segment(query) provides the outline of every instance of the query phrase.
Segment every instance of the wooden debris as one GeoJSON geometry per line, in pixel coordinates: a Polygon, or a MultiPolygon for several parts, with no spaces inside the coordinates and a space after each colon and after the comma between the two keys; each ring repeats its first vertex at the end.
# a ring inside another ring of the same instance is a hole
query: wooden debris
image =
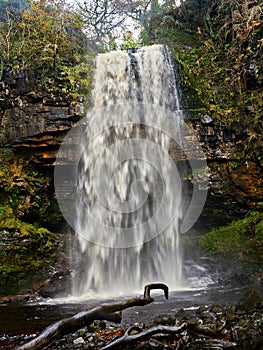
{"type": "Polygon", "coordinates": [[[17,348],[16,350],[41,350],[52,344],[55,340],[69,333],[75,332],[79,329],[91,324],[95,320],[105,320],[120,324],[122,316],[120,312],[125,309],[136,306],[143,306],[151,303],[155,300],[150,295],[150,291],[153,289],[163,289],[167,299],[168,295],[168,287],[163,284],[150,284],[145,287],[144,294],[146,297],[142,299],[138,298],[131,299],[117,304],[99,306],[87,311],[82,311],[71,317],[56,322],[45,329],[39,336],[27,343],[17,348]]]}

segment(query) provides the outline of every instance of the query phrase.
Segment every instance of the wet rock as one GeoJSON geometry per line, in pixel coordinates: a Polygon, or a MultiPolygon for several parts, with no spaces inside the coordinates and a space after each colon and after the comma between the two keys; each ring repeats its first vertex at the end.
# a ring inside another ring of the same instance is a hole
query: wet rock
{"type": "Polygon", "coordinates": [[[155,346],[154,348],[151,344],[147,343],[144,343],[146,344],[143,344],[139,347],[137,348],[140,350],[152,350],[157,348],[155,346]]]}
{"type": "Polygon", "coordinates": [[[90,329],[88,330],[94,332],[94,330],[99,329],[99,330],[103,330],[106,329],[106,322],[104,321],[99,320],[98,322],[97,320],[95,321],[90,325],[89,325],[88,329],[90,329]]]}
{"type": "MultiPolygon", "coordinates": [[[[78,337],[83,337],[83,338],[87,337],[87,327],[80,329],[77,333],[78,337]]],[[[94,334],[89,335],[92,336],[94,336],[94,334]]]]}
{"type": "Polygon", "coordinates": [[[85,342],[83,338],[81,337],[78,338],[73,341],[74,346],[75,345],[82,344],[85,344],[85,342]]]}
{"type": "MultiPolygon", "coordinates": [[[[162,349],[164,348],[164,344],[161,342],[155,339],[153,339],[149,341],[149,345],[154,349],[162,349]]],[[[170,347],[166,346],[166,349],[170,347]]]]}
{"type": "Polygon", "coordinates": [[[180,323],[184,321],[185,319],[185,321],[189,321],[191,318],[191,316],[189,312],[183,309],[179,309],[175,315],[177,322],[180,323]]]}
{"type": "Polygon", "coordinates": [[[68,267],[64,267],[60,266],[59,267],[58,269],[54,269],[50,274],[48,279],[44,281],[36,283],[33,287],[36,293],[40,296],[44,298],[52,298],[59,295],[61,297],[65,296],[65,298],[68,294],[68,279],[70,275],[70,271],[68,267]]]}
{"type": "Polygon", "coordinates": [[[159,316],[154,319],[154,324],[158,325],[159,324],[166,325],[168,326],[175,325],[175,320],[172,316],[164,314],[159,316]]]}
{"type": "Polygon", "coordinates": [[[6,304],[10,302],[11,302],[11,297],[9,296],[3,296],[5,297],[1,297],[0,300],[0,304],[6,304]]]}
{"type": "Polygon", "coordinates": [[[12,302],[24,303],[29,301],[30,300],[35,299],[35,297],[29,294],[25,294],[25,295],[5,296],[0,298],[0,304],[4,304],[12,302]]]}
{"type": "Polygon", "coordinates": [[[237,306],[237,311],[246,312],[250,312],[258,308],[262,308],[262,300],[261,298],[255,290],[249,290],[241,299],[238,303],[237,306]]]}
{"type": "Polygon", "coordinates": [[[205,323],[214,323],[217,318],[216,314],[212,312],[205,312],[207,313],[203,313],[200,317],[204,322],[205,323]]]}
{"type": "Polygon", "coordinates": [[[202,314],[207,311],[207,307],[204,305],[203,305],[199,306],[199,307],[196,311],[197,314],[202,314]]]}
{"type": "MultiPolygon", "coordinates": [[[[189,349],[193,350],[198,349],[227,349],[250,350],[258,350],[262,349],[263,339],[263,317],[261,305],[254,291],[249,291],[241,300],[238,304],[239,308],[249,295],[254,303],[248,303],[250,311],[252,306],[258,309],[254,312],[244,312],[240,315],[237,305],[226,307],[217,304],[209,306],[202,305],[197,309],[195,308],[187,310],[181,309],[176,312],[176,319],[170,315],[164,314],[156,318],[155,322],[159,325],[180,325],[184,322],[188,323],[188,327],[183,333],[174,335],[157,334],[146,340],[128,345],[127,349],[133,350],[136,349],[189,349]]],[[[86,327],[83,328],[58,340],[47,349],[49,350],[78,349],[91,349],[98,350],[110,342],[116,337],[122,336],[127,329],[123,329],[112,327],[110,323],[94,322],[93,327],[94,331],[92,332],[86,327]]],[[[10,342],[4,349],[10,350],[14,348],[10,342]]],[[[14,339],[13,345],[19,341],[14,339]]],[[[7,344],[4,338],[3,343],[7,344]]],[[[1,347],[1,338],[0,340],[0,349],[1,347]]]]}
{"type": "Polygon", "coordinates": [[[231,325],[235,323],[236,317],[237,317],[235,312],[236,308],[235,306],[229,306],[226,310],[225,315],[226,313],[226,318],[227,322],[231,325]]]}
{"type": "MultiPolygon", "coordinates": [[[[8,126],[3,128],[1,140],[5,147],[10,147],[18,151],[28,151],[27,157],[35,163],[48,166],[53,166],[57,152],[65,136],[69,130],[76,125],[76,124],[84,114],[84,102],[79,101],[78,104],[71,103],[67,97],[62,94],[57,94],[47,93],[43,91],[34,91],[17,97],[12,104],[4,103],[2,107],[0,100],[0,106],[2,110],[0,117],[0,124],[8,126]]],[[[0,98],[1,96],[1,88],[0,90],[0,98]]]]}
{"type": "Polygon", "coordinates": [[[210,310],[212,312],[216,314],[222,314],[224,311],[224,307],[221,305],[213,305],[210,310]]]}

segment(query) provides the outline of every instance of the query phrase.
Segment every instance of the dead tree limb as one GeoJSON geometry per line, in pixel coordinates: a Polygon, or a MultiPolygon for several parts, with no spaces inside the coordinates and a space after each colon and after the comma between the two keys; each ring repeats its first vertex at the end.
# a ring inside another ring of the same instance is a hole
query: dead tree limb
{"type": "Polygon", "coordinates": [[[151,283],[153,284],[149,284],[144,287],[144,297],[145,299],[149,297],[150,297],[150,291],[154,289],[162,289],[164,292],[165,298],[168,299],[168,286],[162,283],[151,283]]]}
{"type": "MultiPolygon", "coordinates": [[[[136,306],[143,306],[151,303],[155,300],[150,296],[150,289],[156,289],[151,287],[146,294],[145,290],[143,294],[147,296],[144,299],[136,298],[125,301],[121,303],[116,304],[99,306],[87,311],[80,312],[73,316],[56,322],[45,329],[39,336],[27,343],[18,347],[16,350],[39,350],[44,349],[48,346],[52,344],[55,340],[69,333],[73,333],[79,329],[91,324],[95,320],[105,320],[110,321],[116,323],[120,323],[122,317],[121,312],[125,309],[136,306]]],[[[168,291],[168,286],[159,283],[157,289],[163,289],[166,297],[168,291]]]]}
{"type": "MultiPolygon", "coordinates": [[[[146,340],[157,334],[161,335],[165,335],[169,334],[174,335],[182,333],[184,331],[193,332],[197,332],[201,335],[210,336],[215,336],[219,334],[222,329],[222,327],[215,329],[211,329],[208,327],[200,326],[197,322],[193,323],[189,322],[185,323],[178,327],[174,326],[160,326],[150,328],[144,331],[138,327],[131,327],[125,332],[123,336],[113,341],[102,348],[101,350],[110,350],[117,349],[121,346],[134,344],[138,341],[146,340]],[[136,330],[137,334],[130,334],[136,330]]],[[[228,348],[232,346],[236,346],[236,343],[221,340],[213,339],[207,340],[197,340],[192,343],[195,344],[199,344],[199,342],[203,345],[207,344],[212,346],[218,346],[214,348],[224,349],[224,347],[228,348]]]]}
{"type": "MultiPolygon", "coordinates": [[[[127,330],[123,336],[113,341],[102,348],[101,350],[112,350],[117,349],[128,344],[130,345],[135,343],[138,341],[146,340],[157,334],[162,335],[168,335],[166,334],[174,335],[182,333],[184,331],[191,333],[197,333],[203,336],[218,336],[225,326],[226,322],[225,322],[219,327],[213,329],[205,326],[200,325],[196,322],[187,322],[189,323],[184,323],[180,326],[166,326],[158,325],[160,326],[150,328],[144,331],[138,327],[131,327],[127,330]],[[136,330],[137,334],[130,334],[136,330]]],[[[223,349],[223,346],[229,347],[235,345],[235,343],[214,339],[210,339],[208,340],[201,340],[206,344],[217,344],[218,347],[223,349]]]]}
{"type": "Polygon", "coordinates": [[[179,334],[184,331],[187,327],[187,323],[183,323],[182,325],[178,327],[174,326],[161,326],[153,327],[144,331],[141,331],[140,333],[132,335],[130,333],[135,330],[137,331],[139,327],[132,327],[127,330],[123,336],[115,340],[109,344],[103,347],[101,350],[110,350],[117,349],[121,346],[134,343],[143,340],[148,339],[152,336],[158,334],[179,334]]]}

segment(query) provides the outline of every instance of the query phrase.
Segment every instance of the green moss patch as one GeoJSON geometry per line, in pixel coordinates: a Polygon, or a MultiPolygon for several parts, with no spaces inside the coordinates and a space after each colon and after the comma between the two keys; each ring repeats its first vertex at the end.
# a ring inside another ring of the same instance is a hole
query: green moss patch
{"type": "Polygon", "coordinates": [[[240,220],[234,221],[227,225],[213,229],[201,238],[201,242],[207,253],[214,255],[224,254],[251,261],[259,261],[263,260],[263,212],[252,211],[247,214],[245,218],[240,220]]]}
{"type": "Polygon", "coordinates": [[[0,209],[1,211],[1,206],[5,208],[11,208],[15,217],[20,220],[31,223],[38,226],[43,226],[49,229],[54,230],[60,229],[63,221],[63,217],[60,211],[56,200],[54,197],[54,191],[52,187],[53,179],[53,173],[46,171],[41,171],[30,163],[26,158],[28,158],[30,154],[20,154],[14,155],[10,148],[5,148],[0,151],[0,209]]]}
{"type": "Polygon", "coordinates": [[[26,292],[29,286],[44,274],[50,264],[53,263],[56,256],[56,249],[57,242],[54,235],[44,228],[38,228],[31,224],[26,223],[14,217],[12,209],[0,207],[0,243],[1,247],[0,252],[0,295],[12,294],[26,292]]]}

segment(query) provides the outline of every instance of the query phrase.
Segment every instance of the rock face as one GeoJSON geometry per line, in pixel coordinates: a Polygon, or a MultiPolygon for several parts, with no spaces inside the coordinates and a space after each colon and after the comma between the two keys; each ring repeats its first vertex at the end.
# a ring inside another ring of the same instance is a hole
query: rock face
{"type": "Polygon", "coordinates": [[[8,69],[3,76],[3,80],[0,85],[0,124],[1,128],[0,135],[0,142],[3,147],[11,147],[17,151],[22,151],[28,155],[33,162],[46,166],[54,164],[57,150],[66,134],[76,123],[84,113],[83,100],[80,98],[73,103],[69,99],[65,94],[57,92],[47,92],[40,89],[36,86],[32,87],[28,79],[26,72],[19,70],[13,71],[8,69]]]}
{"type": "MultiPolygon", "coordinates": [[[[0,183],[0,194],[4,204],[10,204],[6,198],[11,198],[14,203],[14,192],[18,208],[22,212],[24,220],[40,223],[52,230],[61,229],[61,218],[55,215],[59,211],[54,199],[53,176],[53,167],[55,163],[57,152],[67,132],[74,127],[84,114],[84,100],[80,98],[72,102],[67,96],[58,90],[44,91],[33,85],[32,81],[22,69],[6,70],[0,85],[0,149],[11,148],[19,159],[18,164],[6,177],[10,180],[9,189],[5,182],[0,183]],[[22,169],[21,162],[25,168],[29,163],[40,167],[43,172],[43,180],[32,179],[32,185],[28,186],[28,176],[23,176],[23,169],[18,173],[16,169],[22,169]],[[53,226],[56,221],[58,226],[53,226]]],[[[198,116],[194,118],[190,116],[187,121],[200,143],[206,155],[210,175],[209,182],[209,193],[207,203],[207,207],[213,210],[224,211],[226,216],[235,211],[237,207],[246,210],[257,205],[257,202],[263,198],[263,182],[259,167],[254,162],[243,162],[238,160],[242,150],[242,145],[245,135],[239,130],[228,130],[225,125],[220,127],[214,124],[209,116],[198,116]]],[[[42,289],[43,294],[50,294],[49,287],[45,285],[42,289]]],[[[215,212],[210,211],[208,217],[214,216],[215,212]]],[[[65,156],[65,163],[70,159],[65,156]]],[[[75,145],[78,140],[74,140],[75,145]]]]}
{"type": "Polygon", "coordinates": [[[206,156],[209,169],[209,187],[208,206],[212,208],[218,208],[222,211],[223,207],[228,207],[229,212],[234,211],[237,206],[245,210],[256,207],[263,196],[263,182],[261,172],[261,168],[254,161],[243,161],[244,140],[247,138],[246,131],[240,129],[238,125],[232,129],[225,126],[214,123],[210,117],[197,115],[199,117],[188,117],[188,123],[199,141],[206,156]]]}
{"type": "MultiPolygon", "coordinates": [[[[80,98],[72,103],[65,94],[57,92],[45,92],[32,85],[32,81],[22,69],[13,70],[7,69],[4,73],[2,82],[0,84],[0,140],[3,147],[12,147],[17,152],[22,152],[26,158],[42,166],[53,166],[58,149],[67,132],[74,127],[84,113],[84,101],[80,98]]],[[[189,116],[187,123],[196,135],[206,155],[210,173],[210,196],[208,200],[212,203],[215,197],[222,199],[221,203],[231,203],[235,201],[246,208],[253,206],[263,197],[263,183],[259,168],[255,163],[238,161],[242,151],[245,134],[240,130],[230,130],[224,125],[219,126],[214,123],[210,116],[198,116],[196,117],[189,116]]]]}
{"type": "Polygon", "coordinates": [[[13,148],[21,150],[32,150],[30,156],[33,161],[45,165],[53,165],[56,155],[57,150],[66,134],[74,125],[79,119],[78,115],[70,110],[70,106],[64,107],[66,106],[45,105],[44,101],[35,105],[31,105],[24,108],[15,107],[5,110],[0,121],[1,123],[5,122],[8,127],[2,138],[4,147],[9,146],[13,148]]]}

